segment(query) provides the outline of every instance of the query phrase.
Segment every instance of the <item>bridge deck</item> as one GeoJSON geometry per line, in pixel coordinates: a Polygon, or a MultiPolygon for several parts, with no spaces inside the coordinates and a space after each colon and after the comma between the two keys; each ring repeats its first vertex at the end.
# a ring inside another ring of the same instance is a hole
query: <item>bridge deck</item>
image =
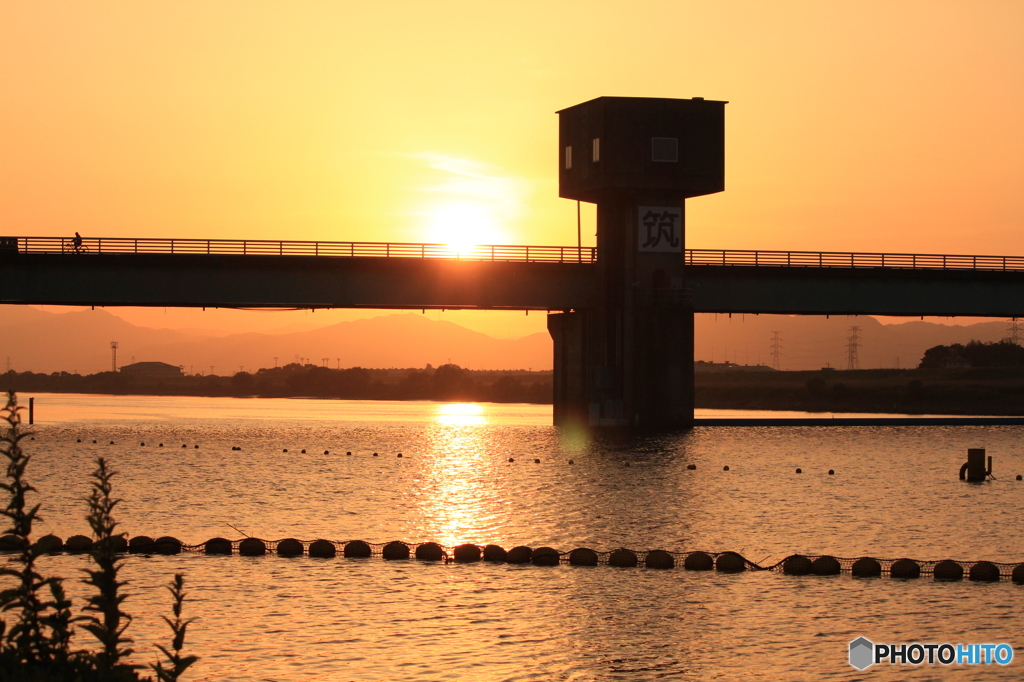
{"type": "MultiPolygon", "coordinates": [[[[40,254],[139,254],[293,256],[348,258],[373,257],[515,262],[594,263],[597,249],[590,247],[509,245],[479,245],[463,248],[437,243],[354,242],[317,241],[144,238],[103,238],[83,237],[77,246],[73,237],[15,237],[0,237],[0,251],[40,254]]],[[[1024,256],[885,253],[881,252],[841,252],[687,249],[685,255],[686,265],[758,267],[839,268],[877,268],[955,270],[1024,271],[1024,256]]]]}
{"type": "MultiPolygon", "coordinates": [[[[54,237],[0,237],[0,303],[75,305],[217,307],[443,308],[561,310],[594,307],[598,290],[596,249],[589,247],[483,245],[459,251],[442,244],[235,240],[84,238],[77,248],[74,239],[54,237]]],[[[1008,317],[1024,316],[1024,256],[1000,256],[687,249],[687,284],[695,311],[729,313],[922,315],[1008,317]]],[[[637,282],[637,300],[655,301],[663,293],[637,282]]]]}

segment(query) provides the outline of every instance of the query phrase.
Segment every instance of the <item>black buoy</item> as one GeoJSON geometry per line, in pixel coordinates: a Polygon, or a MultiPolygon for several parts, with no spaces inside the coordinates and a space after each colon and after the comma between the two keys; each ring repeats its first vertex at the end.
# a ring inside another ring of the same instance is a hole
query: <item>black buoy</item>
{"type": "Polygon", "coordinates": [[[623,548],[612,551],[609,555],[607,561],[609,566],[628,568],[636,567],[638,562],[638,558],[636,554],[630,550],[623,548]]]}
{"type": "Polygon", "coordinates": [[[568,464],[572,465],[574,464],[574,460],[573,459],[569,459],[568,462],[568,464]]]}
{"type": "Polygon", "coordinates": [[[688,464],[687,466],[687,470],[696,470],[696,468],[697,468],[695,464],[688,464]]]}
{"type": "Polygon", "coordinates": [[[145,446],[145,442],[141,442],[140,445],[141,446],[145,446]]]}
{"type": "Polygon", "coordinates": [[[730,467],[727,465],[726,465],[723,467],[723,471],[730,471],[730,467]]]}
{"type": "Polygon", "coordinates": [[[390,542],[382,548],[382,557],[386,560],[395,560],[408,559],[410,555],[409,547],[405,543],[398,541],[390,542]]]}
{"type": "Polygon", "coordinates": [[[812,563],[810,559],[803,555],[796,554],[786,558],[783,563],[783,573],[789,575],[808,575],[811,571],[812,563]]]}
{"type": "Polygon", "coordinates": [[[375,457],[379,456],[378,455],[377,451],[376,453],[375,451],[372,456],[375,457]]]}
{"type": "Polygon", "coordinates": [[[994,564],[987,561],[979,561],[970,567],[968,576],[970,581],[981,582],[996,582],[1000,580],[1000,569],[994,564]]]}
{"type": "Polygon", "coordinates": [[[162,447],[165,445],[162,442],[158,444],[158,447],[162,447]]]}
{"type": "Polygon", "coordinates": [[[110,445],[114,445],[115,444],[114,441],[110,441],[109,443],[110,445]]]}
{"type": "Polygon", "coordinates": [[[403,456],[403,454],[402,453],[398,453],[397,456],[397,458],[402,458],[403,456]]]}
{"type": "Polygon", "coordinates": [[[329,453],[328,449],[327,451],[326,449],[323,454],[326,455],[330,454],[329,453]]]}
{"type": "Polygon", "coordinates": [[[538,464],[542,461],[538,458],[535,458],[533,462],[538,464]]]}
{"type": "Polygon", "coordinates": [[[93,444],[97,444],[97,440],[93,440],[92,442],[93,444]]]}
{"type": "MultiPolygon", "coordinates": [[[[199,445],[197,443],[195,446],[194,444],[194,449],[199,449],[199,445]]],[[[239,450],[242,448],[238,448],[239,450]]]]}
{"type": "Polygon", "coordinates": [[[287,453],[288,451],[287,447],[286,449],[285,447],[282,451],[283,453],[287,453]]]}
{"type": "Polygon", "coordinates": [[[795,471],[795,473],[800,474],[802,473],[802,469],[801,468],[797,468],[795,471]]]}
{"type": "Polygon", "coordinates": [[[708,553],[700,551],[689,553],[684,562],[684,569],[689,570],[705,571],[714,569],[714,560],[708,553]]]}
{"type": "Polygon", "coordinates": [[[920,565],[916,562],[912,560],[903,558],[896,561],[890,567],[890,577],[904,579],[916,579],[920,577],[920,565]]]}
{"type": "Polygon", "coordinates": [[[183,443],[182,448],[187,448],[187,446],[188,445],[184,444],[183,443]]]}
{"type": "Polygon", "coordinates": [[[262,556],[266,554],[266,545],[262,540],[255,538],[248,537],[240,541],[238,548],[238,553],[243,556],[262,556]]]}
{"type": "Polygon", "coordinates": [[[346,456],[351,456],[351,451],[347,451],[346,454],[346,456]]]}
{"type": "Polygon", "coordinates": [[[304,449],[302,449],[301,452],[301,454],[306,454],[306,450],[304,449]]]}
{"type": "Polygon", "coordinates": [[[833,469],[831,469],[828,471],[828,475],[834,475],[834,473],[835,473],[833,469]]]}
{"type": "Polygon", "coordinates": [[[75,442],[80,443],[81,443],[81,439],[80,438],[75,442]]]}
{"type": "Polygon", "coordinates": [[[816,575],[824,576],[825,575],[838,575],[841,571],[841,564],[836,558],[828,555],[824,555],[818,557],[811,562],[811,572],[816,575]]]}
{"type": "Polygon", "coordinates": [[[280,541],[277,544],[276,550],[279,556],[286,557],[290,557],[301,556],[304,552],[303,544],[299,540],[292,538],[287,538],[280,541]]]}
{"type": "Polygon", "coordinates": [[[509,459],[508,457],[508,462],[515,462],[515,459],[511,457],[509,459]]]}
{"type": "Polygon", "coordinates": [[[1024,476],[1023,476],[1019,474],[1016,476],[1016,480],[1019,481],[1024,480],[1024,476]]]}
{"type": "Polygon", "coordinates": [[[875,559],[868,557],[863,557],[852,563],[851,572],[854,577],[877,577],[881,575],[882,571],[880,563],[875,559]]]}

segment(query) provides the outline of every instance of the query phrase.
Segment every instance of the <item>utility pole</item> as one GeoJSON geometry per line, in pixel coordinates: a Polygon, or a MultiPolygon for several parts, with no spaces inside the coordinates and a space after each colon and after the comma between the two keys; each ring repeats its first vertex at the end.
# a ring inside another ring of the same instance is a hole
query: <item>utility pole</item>
{"type": "Polygon", "coordinates": [[[775,370],[780,370],[781,345],[779,336],[780,332],[778,331],[773,331],[772,343],[771,345],[772,365],[775,370]]]}
{"type": "Polygon", "coordinates": [[[117,372],[116,354],[118,346],[118,341],[111,341],[110,345],[112,352],[112,359],[111,372],[117,372]]]}
{"type": "Polygon", "coordinates": [[[275,369],[278,368],[278,356],[274,356],[274,367],[275,369]]]}
{"type": "Polygon", "coordinates": [[[1021,345],[1022,330],[1021,326],[1016,317],[1011,318],[1011,325],[1007,330],[1010,334],[1009,340],[1016,345],[1021,345]]]}
{"type": "Polygon", "coordinates": [[[860,343],[859,333],[862,329],[858,326],[849,326],[850,335],[848,338],[848,364],[847,369],[852,370],[859,369],[858,350],[860,343]]]}

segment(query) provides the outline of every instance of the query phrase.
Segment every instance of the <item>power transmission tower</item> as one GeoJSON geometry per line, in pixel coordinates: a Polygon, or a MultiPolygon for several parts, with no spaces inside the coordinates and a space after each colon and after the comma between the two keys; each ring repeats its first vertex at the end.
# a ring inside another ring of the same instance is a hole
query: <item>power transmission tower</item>
{"type": "Polygon", "coordinates": [[[859,369],[858,348],[861,347],[859,333],[862,329],[858,326],[852,326],[849,328],[850,334],[848,338],[848,363],[847,370],[859,369]]]}
{"type": "Polygon", "coordinates": [[[780,332],[778,331],[773,331],[772,343],[771,345],[772,365],[775,370],[780,370],[781,345],[779,336],[780,332]]]}
{"type": "Polygon", "coordinates": [[[117,372],[116,354],[118,346],[118,341],[111,341],[110,345],[112,352],[112,359],[111,372],[117,372]]]}
{"type": "Polygon", "coordinates": [[[1011,318],[1011,324],[1007,331],[1011,333],[1009,339],[1014,345],[1021,345],[1020,341],[1024,331],[1016,318],[1011,318]]]}

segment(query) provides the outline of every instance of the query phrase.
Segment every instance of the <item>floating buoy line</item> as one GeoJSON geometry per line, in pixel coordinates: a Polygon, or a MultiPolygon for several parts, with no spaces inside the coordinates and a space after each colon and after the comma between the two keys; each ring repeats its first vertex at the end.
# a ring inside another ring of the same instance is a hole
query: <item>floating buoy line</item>
{"type": "MultiPolygon", "coordinates": [[[[120,538],[115,548],[122,553],[175,555],[184,552],[211,555],[263,556],[269,554],[285,557],[309,556],[319,558],[380,558],[386,560],[417,560],[449,563],[498,562],[513,564],[632,567],[737,573],[747,571],[767,571],[799,576],[808,575],[824,576],[846,574],[862,578],[887,576],[898,579],[916,579],[929,574],[937,581],[959,581],[965,578],[977,582],[996,582],[1005,580],[1024,585],[1024,562],[1016,563],[947,559],[943,560],[883,559],[870,557],[840,558],[828,555],[791,555],[774,564],[762,565],[733,552],[645,550],[641,551],[623,548],[607,551],[579,548],[566,552],[549,547],[516,546],[509,550],[493,544],[445,546],[434,542],[412,543],[405,542],[371,543],[360,540],[340,541],[321,539],[311,541],[292,538],[269,540],[248,537],[238,540],[216,537],[199,544],[187,544],[171,536],[152,537],[139,534],[130,539],[120,538]]],[[[78,534],[65,541],[55,535],[45,535],[35,543],[42,553],[85,553],[92,548],[92,539],[78,534]]],[[[21,552],[18,537],[1,536],[0,552],[21,552]]],[[[693,472],[698,467],[690,462],[685,468],[693,472]]],[[[984,449],[968,453],[983,456],[984,449]]],[[[231,451],[242,451],[242,446],[232,446],[231,451]]],[[[532,458],[534,464],[541,464],[540,458],[532,458]]],[[[795,468],[795,474],[803,474],[802,468],[795,468]]],[[[516,463],[515,457],[508,457],[507,462],[516,463]]],[[[986,474],[992,470],[990,457],[986,474]]],[[[826,474],[833,476],[836,472],[830,468],[826,474]]],[[[721,471],[730,472],[726,464],[721,471]]]]}
{"type": "MultiPolygon", "coordinates": [[[[1004,580],[1024,585],[1024,563],[953,560],[880,559],[871,557],[841,558],[828,555],[791,555],[774,564],[762,566],[733,551],[718,552],[702,551],[679,552],[656,549],[640,551],[623,548],[607,551],[579,548],[566,552],[549,547],[516,546],[508,550],[495,544],[481,545],[469,543],[447,547],[435,542],[411,543],[400,541],[373,543],[360,540],[340,541],[321,539],[311,541],[292,538],[266,540],[250,537],[234,540],[218,537],[199,544],[186,544],[171,536],[152,537],[138,534],[130,539],[120,538],[115,548],[121,553],[174,555],[184,552],[211,555],[236,555],[253,557],[274,554],[284,557],[307,556],[328,559],[337,557],[432,561],[448,563],[500,562],[512,564],[592,566],[599,565],[624,568],[675,569],[737,573],[748,571],[768,571],[797,576],[825,576],[845,574],[863,578],[887,576],[899,579],[916,579],[929,574],[937,581],[959,581],[965,578],[977,582],[998,582],[1004,580]]],[[[35,543],[41,553],[84,553],[92,549],[92,539],[78,534],[64,541],[56,535],[45,535],[35,543]]],[[[0,540],[0,551],[16,552],[21,550],[16,536],[2,536],[0,540]]]]}

